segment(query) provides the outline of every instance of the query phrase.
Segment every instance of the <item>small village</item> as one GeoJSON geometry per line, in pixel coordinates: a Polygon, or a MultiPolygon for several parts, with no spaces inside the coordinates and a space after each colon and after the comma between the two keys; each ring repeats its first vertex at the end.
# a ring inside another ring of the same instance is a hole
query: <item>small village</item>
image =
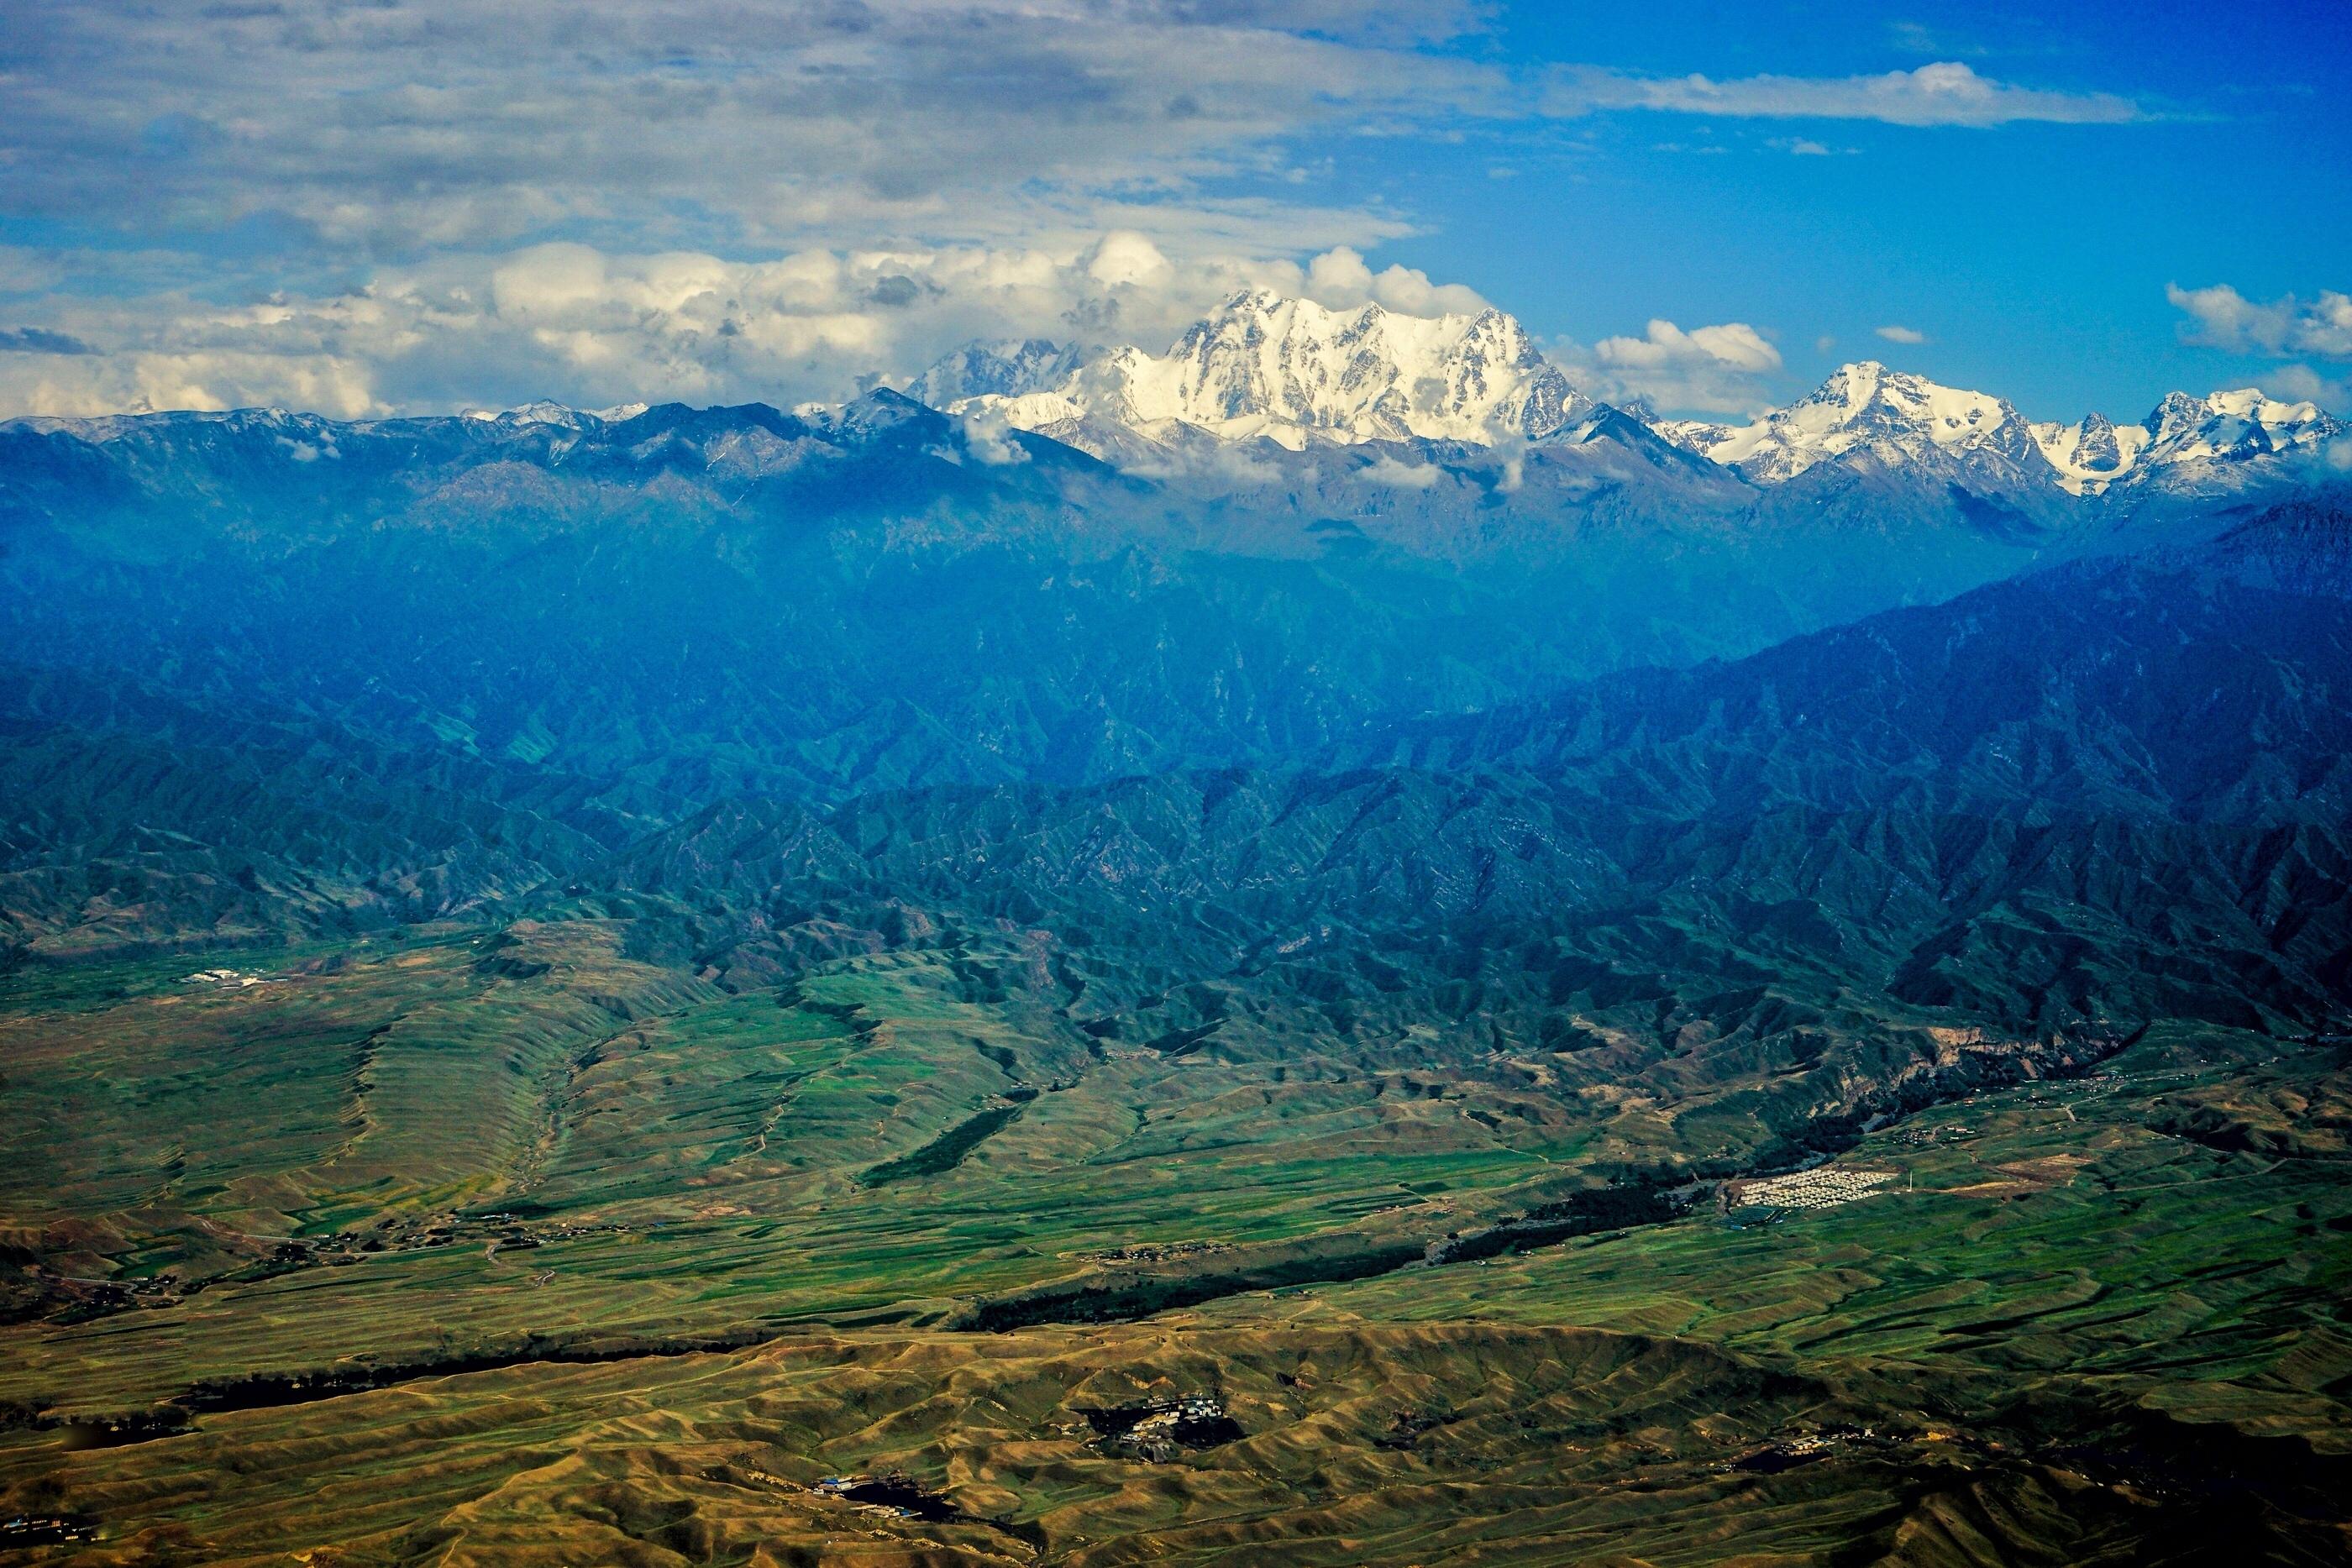
{"type": "Polygon", "coordinates": [[[222,990],[236,990],[283,983],[282,979],[224,967],[217,967],[195,972],[184,977],[182,984],[222,990]]]}
{"type": "Polygon", "coordinates": [[[1102,1262],[1155,1262],[1233,1251],[1229,1244],[1200,1240],[1189,1240],[1157,1244],[1136,1244],[1079,1254],[1086,1260],[1102,1262]]]}
{"type": "Polygon", "coordinates": [[[1159,1463],[1175,1462],[1186,1452],[1229,1443],[1245,1435],[1219,1397],[1205,1393],[1155,1397],[1124,1406],[1083,1411],[1095,1434],[1094,1443],[1106,1454],[1159,1463]]]}
{"type": "Polygon", "coordinates": [[[1731,1206],[1741,1207],[1769,1206],[1790,1209],[1822,1209],[1868,1197],[1896,1178],[1898,1172],[1885,1170],[1853,1170],[1824,1167],[1728,1184],[1726,1190],[1731,1206]]]}
{"type": "Polygon", "coordinates": [[[885,1517],[941,1522],[958,1519],[960,1511],[944,1497],[926,1490],[903,1472],[888,1471],[872,1475],[836,1475],[821,1478],[809,1490],[820,1498],[851,1504],[866,1512],[885,1517]]]}
{"type": "Polygon", "coordinates": [[[1962,1124],[1948,1124],[1944,1125],[1920,1128],[1906,1127],[1897,1129],[1890,1134],[1890,1142],[1901,1146],[1925,1148],[1947,1142],[1963,1142],[1976,1136],[1976,1129],[1962,1124]]]}
{"type": "Polygon", "coordinates": [[[88,1519],[60,1515],[19,1514],[0,1520],[0,1551],[10,1552],[48,1545],[95,1540],[97,1526],[88,1519]]]}

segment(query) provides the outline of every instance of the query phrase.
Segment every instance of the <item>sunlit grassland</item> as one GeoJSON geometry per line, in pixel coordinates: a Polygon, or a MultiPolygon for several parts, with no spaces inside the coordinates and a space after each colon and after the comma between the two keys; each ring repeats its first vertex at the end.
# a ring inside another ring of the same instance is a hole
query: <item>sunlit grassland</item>
{"type": "MultiPolygon", "coordinates": [[[[1884,1197],[1736,1229],[1710,1215],[1477,1265],[1240,1299],[1147,1323],[986,1335],[784,1326],[764,1349],[579,1367],[531,1364],[294,1407],[205,1417],[194,1436],[81,1456],[59,1500],[205,1544],[226,1562],[332,1542],[344,1561],[505,1562],[520,1553],[757,1562],[760,1542],[832,1543],[839,1559],[1026,1562],[1038,1545],[1070,1562],[1228,1562],[1275,1532],[1297,1563],[1445,1561],[1451,1553],[1568,1563],[1630,1550],[1656,1563],[1816,1552],[1873,1530],[1995,1520],[2016,1539],[2092,1558],[2106,1531],[2147,1527],[2128,1506],[2014,1452],[2064,1437],[2041,1410],[2105,1397],[2170,1412],[2208,1445],[2230,1430],[2294,1436],[2344,1452],[2332,1388],[2352,1365],[2343,1324],[2346,1189],[2326,1172],[2167,1145],[2137,1125],[2146,1083],[2088,1094],[1990,1096],[1945,1120],[1975,1134],[1927,1147],[1879,1139],[1845,1158],[1905,1169],[1907,1186],[1884,1197]],[[1216,1388],[1250,1437],[1175,1465],[1143,1467],[1087,1448],[1076,1411],[1157,1390],[1216,1388]],[[966,1522],[932,1526],[848,1517],[802,1490],[821,1474],[900,1468],[961,1503],[966,1522]],[[1760,1441],[1869,1425],[1892,1438],[1784,1471],[1731,1468],[1760,1441]],[[1437,1423],[1409,1445],[1394,1438],[1404,1417],[1437,1423]]],[[[2184,1514],[2172,1539],[2193,1558],[2245,1537],[2242,1513],[2184,1514]]],[[[0,1482],[55,1472],[30,1436],[0,1442],[0,1482]]]]}
{"type": "Polygon", "coordinates": [[[99,1005],[28,1007],[7,1026],[33,1071],[11,1080],[13,1163],[0,1187],[11,1224],[75,1247],[75,1270],[203,1285],[126,1313],[11,1327],[0,1396],[96,1409],[131,1407],[206,1379],[332,1365],[358,1356],[396,1362],[523,1343],[742,1334],[813,1322],[937,1321],[955,1301],[1085,1272],[1094,1254],[1157,1244],[1265,1247],[1370,1223],[1436,1233],[1454,1225],[1453,1206],[1556,1173],[1538,1137],[1471,1120],[1478,1091],[1451,1096],[1332,1057],[1277,1065],[1095,1045],[1049,1011],[963,999],[952,959],[923,953],[845,960],[787,988],[732,995],[628,956],[614,928],[586,921],[441,936],[383,949],[237,960],[274,983],[228,991],[185,984],[200,959],[142,974],[99,1005]],[[874,1189],[860,1178],[992,1106],[1018,1111],[949,1167],[874,1189]],[[491,1248],[484,1216],[520,1216],[536,1247],[491,1248]],[[265,1261],[287,1236],[340,1248],[295,1268],[265,1261]]]}
{"type": "Polygon", "coordinates": [[[1819,1211],[1704,1213],[1667,1225],[1586,1239],[1477,1267],[1412,1271],[1264,1301],[1242,1297],[1200,1309],[1202,1322],[1373,1321],[1566,1324],[1699,1339],[1741,1350],[1982,1373],[2018,1385],[2047,1374],[2126,1380],[2164,1407],[2303,1434],[2347,1452],[2338,1385],[2352,1370],[2352,1166],[2333,1157],[2284,1158],[2206,1147],[2151,1128],[2149,1113],[2170,1091],[2231,1074],[2305,1084],[2336,1071],[2331,1052],[2261,1041],[2275,1062],[2200,1066],[2193,1041],[2178,1033],[2151,1040],[2093,1084],[2056,1083],[1990,1094],[1937,1110],[1867,1139],[1837,1164],[1901,1173],[1884,1194],[1819,1211]]]}
{"type": "Polygon", "coordinates": [[[0,1490],[16,1506],[81,1510],[110,1523],[86,1561],[264,1561],[331,1545],[316,1562],[775,1561],[770,1543],[832,1541],[871,1560],[1222,1563],[1278,1535],[1294,1563],[1574,1560],[1633,1552],[1656,1563],[1808,1552],[1870,1531],[1999,1517],[2018,1537],[2095,1544],[2144,1527],[2112,1498],[2009,1455],[2119,1407],[2345,1452],[2340,1390],[2352,1370],[2352,1181],[2326,1151],[2260,1155],[2178,1136],[2170,1107],[2204,1090],[2289,1119],[2339,1065],[2329,1051],[2196,1030],[2160,1030],[2091,1079],[1989,1092],[1882,1126],[1831,1166],[1898,1173],[1871,1197],[1813,1212],[1730,1207],[1480,1261],[1234,1294],[1137,1323],[953,1333],[961,1304],[1118,1268],[1103,1253],[1163,1247],[1193,1260],[1358,1237],[1433,1239],[1560,1192],[1638,1116],[1704,1155],[1737,1124],[1608,1098],[1578,1113],[1531,1120],[1508,1070],[1466,1056],[1427,1071],[1312,1041],[1276,1060],[1093,1040],[1038,993],[999,988],[982,971],[1020,955],[913,951],[846,956],[785,986],[734,992],[634,954],[625,924],[585,920],[220,961],[283,979],[234,991],[184,984],[205,959],[34,977],[5,1023],[8,1105],[78,1129],[62,1143],[6,1118],[8,1232],[92,1272],[172,1282],[143,1304],[0,1328],[0,1396],[61,1416],[121,1414],[263,1374],[397,1367],[394,1386],[282,1407],[201,1412],[187,1435],[68,1454],[50,1430],[0,1433],[0,1490]],[[1087,1446],[1080,1410],[1153,1392],[1221,1390],[1247,1441],[1149,1469],[1087,1446]],[[802,1489],[818,1475],[887,1467],[954,1498],[961,1523],[848,1521],[802,1489]],[[1871,1425],[1899,1437],[1786,1473],[1730,1468],[1759,1444],[1871,1425]],[[979,1115],[986,1134],[878,1186],[868,1178],[979,1115]],[[435,1364],[504,1355],[519,1363],[444,1377],[435,1364]],[[621,1353],[607,1364],[548,1362],[549,1351],[621,1353]],[[279,1235],[317,1244],[289,1262],[279,1235]]]}

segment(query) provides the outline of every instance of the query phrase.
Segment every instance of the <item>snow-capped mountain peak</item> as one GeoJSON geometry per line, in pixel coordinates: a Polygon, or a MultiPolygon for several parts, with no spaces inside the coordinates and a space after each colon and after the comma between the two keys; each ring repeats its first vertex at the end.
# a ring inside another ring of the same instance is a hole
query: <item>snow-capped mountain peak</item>
{"type": "Polygon", "coordinates": [[[1202,432],[1231,441],[1264,437],[1296,450],[1311,444],[1420,438],[1486,444],[1545,436],[1575,421],[1592,406],[1540,353],[1520,322],[1498,310],[1427,318],[1401,315],[1371,303],[1345,311],[1256,289],[1235,294],[1183,332],[1163,356],[1128,346],[1078,355],[1045,343],[967,347],[937,364],[910,388],[913,394],[958,413],[991,413],[1019,427],[1067,436],[1105,423],[1157,440],[1202,432]]]}
{"type": "Polygon", "coordinates": [[[2318,454],[2347,434],[2347,426],[2308,402],[2283,402],[2252,388],[2196,396],[2170,392],[2139,425],[2116,426],[2095,413],[2078,423],[2034,425],[2034,434],[2063,487],[2075,494],[2097,494],[2124,480],[2169,488],[2229,489],[2277,465],[2273,459],[2293,460],[2318,454]]]}
{"type": "Polygon", "coordinates": [[[2095,493],[2130,472],[2148,445],[2148,432],[2141,425],[2115,426],[2105,416],[2094,413],[2074,425],[2051,422],[2032,426],[2036,443],[2052,467],[2061,486],[2075,494],[2095,493]]]}
{"type": "Polygon", "coordinates": [[[2308,402],[2284,402],[2252,388],[2213,393],[2200,400],[2179,393],[2169,394],[2147,419],[2150,455],[2175,463],[2256,456],[2344,434],[2346,426],[2308,402]]]}
{"type": "Polygon", "coordinates": [[[464,417],[478,421],[522,426],[540,425],[575,430],[600,416],[576,410],[552,400],[540,399],[501,410],[472,409],[466,411],[464,417]]]}
{"type": "Polygon", "coordinates": [[[1811,395],[1739,427],[1689,422],[1662,422],[1660,434],[1763,485],[1786,481],[1825,463],[1906,470],[1982,492],[2101,494],[2120,484],[2175,491],[2230,490],[2277,477],[2347,436],[2347,426],[2308,402],[2284,403],[2252,390],[2218,392],[2201,399],[2173,392],[2140,424],[2117,425],[2096,413],[2075,423],[2030,423],[2005,399],[1958,390],[1867,361],[1842,367],[1811,395]]]}
{"type": "MultiPolygon", "coordinates": [[[[1325,444],[1424,440],[1485,445],[1568,437],[1605,409],[1574,388],[1514,318],[1497,309],[1431,317],[1405,316],[1372,303],[1341,310],[1260,289],[1234,293],[1158,355],[1138,346],[1078,350],[1042,340],[971,344],[941,360],[907,390],[933,406],[1050,436],[1117,464],[1158,465],[1172,445],[1265,439],[1297,451],[1325,444]]],[[[1816,470],[1958,488],[2038,514],[2071,496],[2218,493],[2299,479],[2326,453],[2352,450],[2352,427],[2307,402],[2284,402],[2252,390],[2168,396],[2142,423],[2121,425],[2095,413],[2076,423],[2030,423],[2010,401],[1864,361],[1841,366],[1810,394],[1743,424],[1659,420],[1649,427],[1669,443],[1727,467],[1752,485],[1773,487],[1816,470]]]]}
{"type": "Polygon", "coordinates": [[[1019,396],[1051,391],[1062,384],[1077,367],[1080,357],[1076,350],[1044,339],[996,343],[972,342],[945,356],[905,389],[908,395],[935,407],[947,408],[959,402],[979,396],[1019,396]]]}
{"type": "Polygon", "coordinates": [[[1843,365],[1808,396],[1742,427],[1672,421],[1658,427],[1670,438],[1764,484],[1787,480],[1832,458],[1868,462],[1883,467],[1924,466],[1935,471],[1985,470],[2003,480],[2021,480],[2042,463],[2028,424],[2009,402],[1989,394],[1950,388],[1871,361],[1843,365]]]}

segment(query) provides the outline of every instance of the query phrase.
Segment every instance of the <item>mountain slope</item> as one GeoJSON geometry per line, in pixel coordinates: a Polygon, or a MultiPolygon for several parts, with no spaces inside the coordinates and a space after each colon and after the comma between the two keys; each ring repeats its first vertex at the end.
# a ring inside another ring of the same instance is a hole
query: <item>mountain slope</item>
{"type": "Polygon", "coordinates": [[[1981,591],[1945,607],[1901,612],[1728,665],[1610,678],[1537,706],[1411,727],[1346,758],[1357,769],[1138,779],[1090,789],[873,796],[824,818],[740,803],[715,807],[629,852],[626,884],[690,898],[701,888],[794,906],[900,895],[1084,935],[1094,949],[1141,949],[1214,973],[1266,962],[1357,1018],[1410,1018],[1422,981],[1386,997],[1354,967],[1356,952],[1448,947],[1447,975],[1478,974],[1484,1010],[1507,1030],[1542,1030],[1544,991],[1528,992],[1528,945],[1559,947],[1540,964],[1682,999],[1697,1017],[1728,977],[1946,1009],[2009,1029],[2095,1030],[2116,1020],[2180,1015],[2263,1027],[2317,1020],[2352,997],[2352,603],[2251,585],[2218,553],[2193,565],[2083,568],[1981,591]]]}
{"type": "Polygon", "coordinates": [[[1139,477],[1034,434],[986,432],[887,392],[836,411],[646,409],[624,418],[529,410],[493,417],[341,423],[288,414],[173,415],[0,430],[0,627],[18,660],[145,676],[168,668],[200,704],[326,710],[387,744],[443,744],[698,799],[749,791],[814,800],[946,782],[1074,781],[1296,756],[1400,715],[1495,706],[1611,668],[1744,652],[1812,626],[2014,569],[2022,552],[1975,531],[1909,528],[1875,561],[1794,529],[1753,530],[1738,478],[1602,409],[1521,450],[1375,441],[1295,455],[1273,444],[1235,468],[1139,477]]]}
{"type": "Polygon", "coordinates": [[[2084,530],[1859,449],[1761,488],[1604,408],[1528,444],[1185,442],[1239,461],[1215,476],[1122,473],[1052,440],[879,395],[838,411],[657,409],[352,426],[258,414],[12,432],[0,454],[0,1511],[8,1539],[65,1562],[485,1560],[1422,1563],[1470,1561],[2329,1563],[2344,1556],[2352,1124],[2352,513],[2340,492],[2185,512],[2157,549],[2040,565],[2084,530]],[[2037,565],[1943,602],[1887,603],[2037,565]]]}
{"type": "MultiPolygon", "coordinates": [[[[746,782],[811,796],[748,745],[770,718],[748,710],[721,727],[643,698],[611,719],[656,729],[629,746],[539,727],[506,742],[329,677],[261,723],[229,716],[219,694],[162,698],[28,672],[15,688],[9,903],[19,945],[173,938],[237,922],[257,931],[454,912],[601,887],[683,902],[753,946],[816,918],[883,931],[899,906],[1053,929],[1118,967],[1129,963],[1285,996],[1276,1009],[1402,1030],[1438,988],[1474,975],[1497,1027],[1541,1036],[1558,1005],[1549,974],[1586,974],[1611,995],[1667,997],[1697,1019],[1733,976],[1822,1000],[1834,992],[2002,1026],[2074,1032],[2159,1015],[2306,1025],[2352,999],[2352,607],[2340,594],[2352,526],[2341,507],[2312,504],[2264,513],[2213,544],[2128,563],[2083,564],[1798,640],[1734,664],[1612,675],[1536,703],[1378,727],[1354,739],[1288,733],[1281,764],[1093,781],[1075,764],[1055,786],[1007,766],[985,788],[891,789],[895,740],[833,760],[861,785],[835,806],[746,796],[746,782]]],[[[933,726],[930,745],[986,758],[985,737],[933,726]]],[[[1231,694],[1247,662],[1213,673],[1231,694]]],[[[297,624],[278,657],[315,634],[297,624]]]]}

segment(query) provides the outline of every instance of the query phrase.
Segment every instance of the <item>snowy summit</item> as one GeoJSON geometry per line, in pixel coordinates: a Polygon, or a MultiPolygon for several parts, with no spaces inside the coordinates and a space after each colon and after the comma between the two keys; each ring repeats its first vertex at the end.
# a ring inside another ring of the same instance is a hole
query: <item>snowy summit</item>
{"type": "Polygon", "coordinates": [[[2096,413],[2074,424],[2028,422],[2005,398],[1948,387],[1870,361],[1843,366],[1810,395],[1744,426],[1683,421],[1660,422],[1659,434],[1762,485],[1783,483],[1827,463],[1918,473],[1981,489],[2010,491],[2055,487],[2075,495],[2098,494],[2125,480],[2160,488],[2229,489],[2277,465],[2269,459],[2315,456],[2348,430],[2311,402],[2283,403],[2251,390],[2214,393],[2201,400],[2173,392],[2141,424],[2118,426],[2096,413]]]}
{"type": "Polygon", "coordinates": [[[954,413],[994,414],[1015,426],[1066,439],[1111,425],[1161,442],[1200,431],[1224,440],[1267,439],[1296,451],[1313,444],[1419,439],[1487,444],[1547,435],[1580,417],[1592,405],[1544,358],[1518,320],[1498,310],[1423,318],[1402,315],[1371,304],[1343,311],[1265,291],[1238,293],[1183,333],[1163,356],[1127,346],[1080,355],[1042,342],[969,347],[941,361],[909,388],[911,394],[954,413]]]}

